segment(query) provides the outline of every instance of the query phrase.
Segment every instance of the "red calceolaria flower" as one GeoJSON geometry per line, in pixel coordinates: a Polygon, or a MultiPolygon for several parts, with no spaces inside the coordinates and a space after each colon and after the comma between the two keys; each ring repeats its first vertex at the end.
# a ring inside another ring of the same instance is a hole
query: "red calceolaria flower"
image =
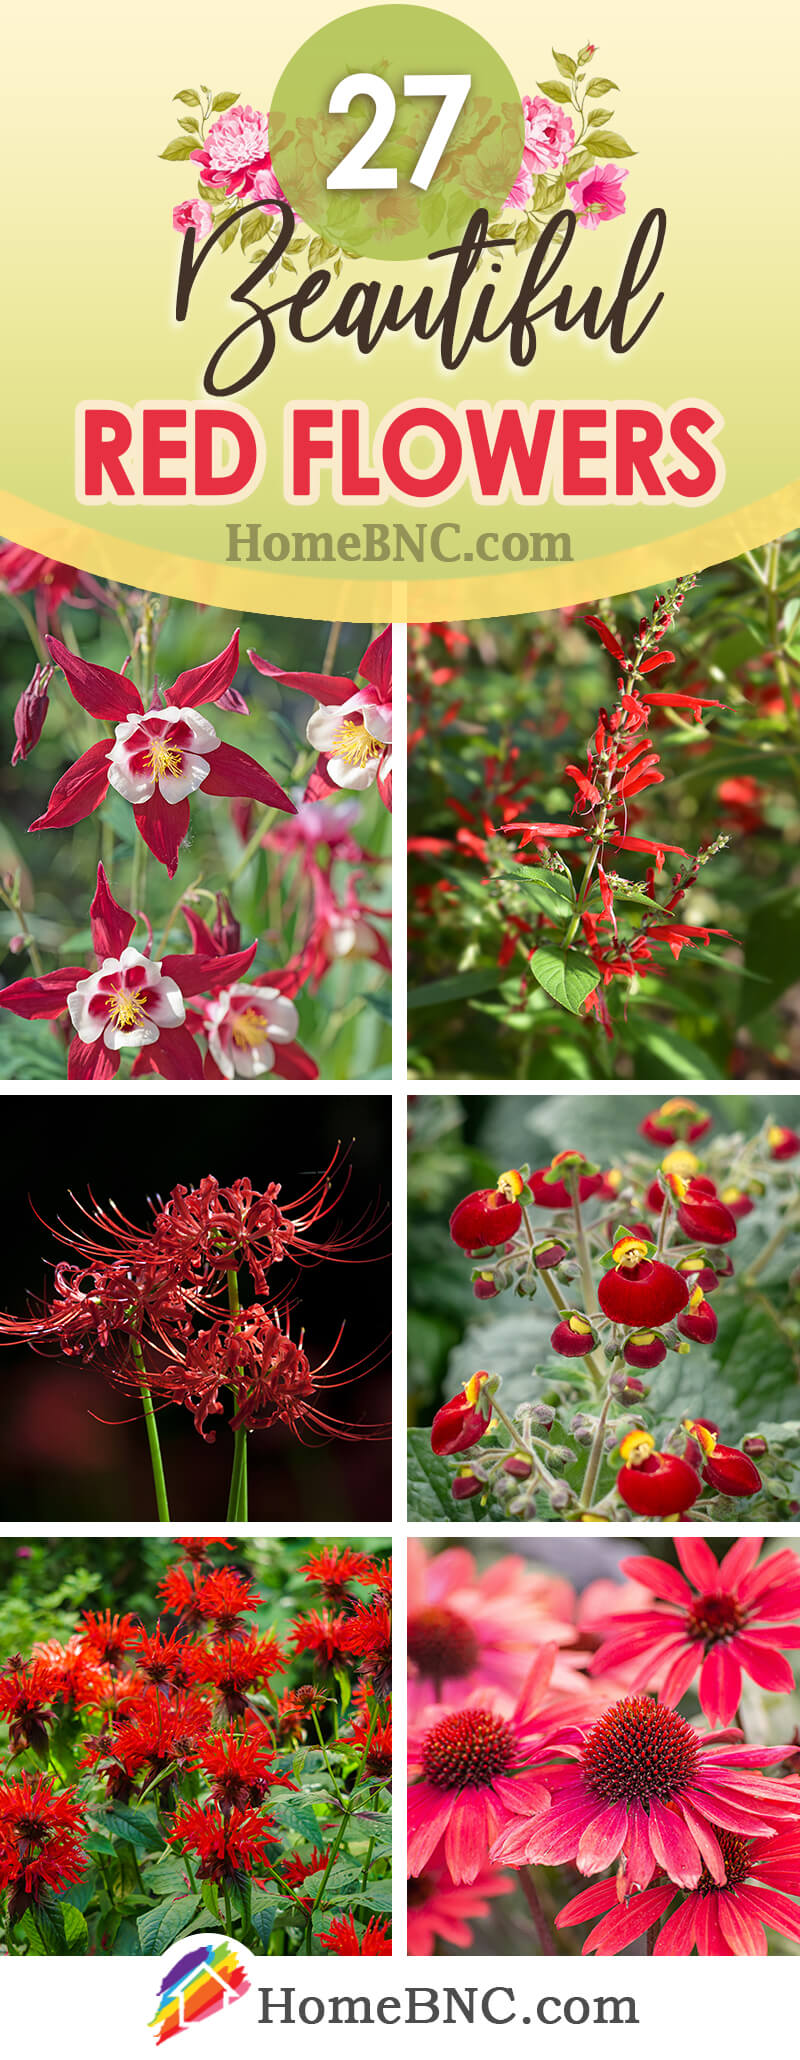
{"type": "Polygon", "coordinates": [[[584,1357],[596,1348],[598,1341],[597,1336],[587,1318],[579,1312],[573,1311],[560,1320],[551,1334],[550,1341],[552,1348],[562,1356],[571,1357],[584,1357]]]}
{"type": "Polygon", "coordinates": [[[702,1734],[669,1704],[639,1693],[616,1699],[597,1721],[576,1719],[551,1740],[543,1777],[551,1794],[548,1809],[531,1823],[513,1823],[493,1844],[490,1858],[500,1864],[557,1866],[571,1860],[584,1875],[621,1861],[624,1892],[648,1887],[659,1867],[680,1886],[696,1888],[705,1865],[717,1885],[725,1882],[725,1860],[717,1834],[718,1828],[761,1837],[800,1822],[800,1790],[788,1782],[766,1779],[762,1770],[781,1764],[790,1749],[730,1743],[726,1734],[702,1734]]]}
{"type": "Polygon", "coordinates": [[[15,1922],[29,1905],[62,1891],[79,1880],[90,1863],[82,1843],[86,1830],[85,1812],[78,1802],[75,1790],[68,1787],[57,1793],[51,1778],[23,1773],[19,1778],[0,1778],[0,1887],[8,1892],[10,1922],[15,1922]]]}
{"type": "Polygon", "coordinates": [[[326,1933],[320,1934],[320,1944],[334,1956],[391,1957],[391,1933],[388,1920],[374,1915],[368,1922],[360,1938],[353,1918],[349,1915],[333,1917],[326,1933]]]}
{"type": "Polygon", "coordinates": [[[565,1151],[554,1158],[550,1167],[532,1171],[528,1182],[535,1205],[553,1210],[571,1208],[576,1195],[579,1204],[590,1198],[603,1187],[604,1175],[593,1168],[589,1168],[583,1155],[574,1151],[565,1151]]]}
{"type": "Polygon", "coordinates": [[[718,1492],[733,1497],[749,1497],[759,1492],[762,1484],[761,1477],[750,1456],[737,1448],[728,1447],[719,1441],[716,1426],[706,1421],[684,1419],[684,1427],[700,1449],[702,1456],[701,1468],[704,1480],[718,1492]]]}
{"type": "Polygon", "coordinates": [[[717,1335],[718,1324],[716,1315],[712,1307],[704,1298],[700,1286],[695,1286],[685,1309],[677,1315],[677,1328],[681,1335],[695,1342],[706,1343],[713,1342],[717,1335]]]}
{"type": "Polygon", "coordinates": [[[677,1097],[666,1101],[660,1108],[650,1113],[639,1126],[641,1135],[656,1144],[670,1146],[681,1143],[691,1144],[706,1135],[711,1126],[712,1118],[706,1111],[690,1100],[677,1097]]]}
{"type": "MultiPolygon", "coordinates": [[[[656,1935],[652,1949],[654,1956],[689,1956],[695,1950],[699,1957],[767,1956],[768,1948],[765,1926],[796,1943],[800,1940],[800,1911],[795,1900],[800,1862],[800,1836],[792,1829],[769,1838],[751,1838],[719,1828],[717,1838],[724,1864],[724,1879],[720,1882],[704,1864],[696,1887],[683,1897],[656,1935]]],[[[581,1950],[585,1954],[616,1954],[659,1925],[680,1893],[672,1881],[632,1894],[621,1904],[615,1879],[600,1881],[574,1898],[555,1918],[557,1928],[600,1917],[581,1950]]]]}
{"type": "Polygon", "coordinates": [[[219,703],[232,686],[238,664],[238,630],[220,656],[183,674],[145,710],[140,694],[128,676],[85,661],[51,636],[46,639],[52,658],[63,672],[74,698],[94,719],[115,725],[115,740],[99,739],[58,781],[45,814],[30,825],[31,830],[70,827],[94,811],[104,799],[110,786],[133,806],[136,826],[151,851],[172,878],[177,868],[179,848],[189,829],[189,795],[201,788],[213,796],[243,796],[292,813],[295,806],[273,778],[248,755],[222,742],[208,719],[198,712],[200,704],[219,703]]]}
{"type": "Polygon", "coordinates": [[[500,1175],[496,1188],[473,1192],[458,1203],[450,1218],[450,1236],[460,1248],[469,1251],[504,1244],[515,1235],[522,1221],[522,1212],[517,1196],[522,1192],[524,1183],[516,1169],[500,1175]]]}
{"type": "Polygon", "coordinates": [[[636,1430],[628,1433],[621,1443],[620,1452],[623,1463],[617,1476],[616,1487],[623,1501],[636,1514],[662,1519],[682,1514],[697,1500],[701,1490],[698,1472],[687,1460],[675,1454],[656,1451],[654,1438],[647,1432],[636,1430]]]}
{"type": "Polygon", "coordinates": [[[767,1142],[771,1158],[776,1161],[780,1162],[795,1156],[800,1152],[800,1135],[792,1129],[773,1123],[767,1131],[767,1142]]]}
{"type": "Polygon", "coordinates": [[[0,992],[0,1006],[27,1020],[53,1020],[67,1013],[76,1033],[69,1047],[68,1072],[69,1079],[109,1079],[117,1073],[124,1050],[136,1053],[134,1074],[152,1071],[168,1078],[202,1078],[202,1056],[186,1024],[186,1002],[206,989],[215,993],[251,965],[256,945],[232,956],[207,958],[194,954],[169,954],[158,962],[129,944],[137,920],[114,901],[103,866],[99,864],[96,891],[90,910],[92,938],[99,965],[95,973],[79,965],[14,982],[0,992]]]}
{"type": "Polygon", "coordinates": [[[627,1364],[640,1368],[651,1369],[663,1362],[667,1354],[667,1348],[662,1338],[652,1331],[640,1330],[629,1333],[623,1347],[623,1356],[627,1364]]]}
{"type": "Polygon", "coordinates": [[[690,1299],[688,1283],[674,1268],[662,1261],[648,1257],[648,1247],[644,1241],[624,1230],[619,1233],[612,1250],[613,1266],[601,1277],[598,1287],[598,1301],[603,1312],[612,1322],[638,1329],[659,1326],[672,1320],[690,1299]]]}
{"type": "Polygon", "coordinates": [[[794,1676],[784,1651],[800,1648],[800,1558],[788,1548],[759,1558],[763,1538],[740,1538],[718,1562],[708,1542],[700,1538],[674,1540],[681,1571],[641,1554],[620,1562],[620,1571],[649,1592],[650,1604],[631,1614],[609,1616],[594,1627],[604,1635],[589,1671],[602,1675],[632,1665],[628,1683],[633,1691],[658,1682],[666,1702],[678,1701],[698,1675],[699,1701],[709,1724],[725,1727],[733,1722],[741,1699],[743,1674],[771,1694],[791,1693],[794,1676]]]}
{"type": "Polygon", "coordinates": [[[491,1406],[481,1404],[481,1391],[489,1377],[486,1372],[481,1371],[472,1376],[461,1393],[442,1405],[435,1415],[431,1428],[431,1447],[438,1456],[450,1456],[472,1448],[486,1435],[491,1423],[491,1406]]]}
{"type": "Polygon", "coordinates": [[[717,1195],[713,1182],[699,1176],[685,1181],[676,1172],[668,1176],[669,1184],[676,1201],[678,1222],[689,1237],[701,1239],[711,1246],[723,1245],[734,1240],[737,1235],[736,1218],[717,1195]]]}
{"type": "Polygon", "coordinates": [[[279,1835],[273,1823],[253,1810],[234,1807],[226,1811],[216,1802],[208,1805],[186,1804],[179,1809],[167,1834],[170,1844],[187,1848],[197,1855],[199,1878],[222,1885],[234,1883],[240,1872],[251,1874],[268,1859],[268,1847],[277,1844],[279,1835]]]}

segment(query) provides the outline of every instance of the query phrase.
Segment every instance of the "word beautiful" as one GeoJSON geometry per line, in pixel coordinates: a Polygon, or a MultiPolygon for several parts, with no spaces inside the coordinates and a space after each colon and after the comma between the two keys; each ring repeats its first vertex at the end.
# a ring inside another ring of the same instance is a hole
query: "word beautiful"
{"type": "MultiPolygon", "coordinates": [[[[338,505],[381,504],[390,497],[409,505],[441,503],[468,485],[475,503],[498,504],[511,497],[519,504],[625,504],[658,501],[703,503],[717,495],[724,481],[724,463],[712,440],[723,422],[715,410],[700,402],[680,402],[665,412],[654,404],[463,404],[456,408],[415,398],[386,414],[371,437],[368,406],[358,402],[318,405],[290,402],[284,412],[283,494],[289,505],[308,505],[319,501],[325,479],[338,505]]],[[[113,501],[147,504],[176,500],[198,504],[230,503],[252,495],[264,476],[267,459],[263,435],[250,410],[201,403],[184,405],[88,403],[77,410],[76,494],[83,504],[113,501]]]]}

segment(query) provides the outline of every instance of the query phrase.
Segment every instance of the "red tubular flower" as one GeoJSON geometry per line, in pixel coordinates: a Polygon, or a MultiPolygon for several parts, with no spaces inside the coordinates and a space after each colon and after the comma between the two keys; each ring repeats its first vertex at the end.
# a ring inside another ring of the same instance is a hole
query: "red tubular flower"
{"type": "Polygon", "coordinates": [[[584,1357],[596,1348],[598,1341],[597,1336],[587,1318],[578,1312],[572,1311],[558,1322],[550,1336],[550,1343],[554,1350],[564,1357],[584,1357]]]}
{"type": "Polygon", "coordinates": [[[253,1590],[250,1580],[229,1567],[214,1568],[203,1577],[199,1598],[204,1618],[213,1624],[215,1637],[220,1638],[246,1635],[244,1612],[255,1612],[260,1607],[260,1598],[253,1590]]]}
{"type": "Polygon", "coordinates": [[[690,1099],[672,1098],[650,1113],[639,1126],[641,1134],[654,1144],[670,1146],[680,1143],[691,1144],[708,1133],[712,1123],[712,1117],[690,1099]]]}
{"type": "Polygon", "coordinates": [[[675,1269],[661,1261],[648,1259],[643,1241],[624,1231],[613,1247],[614,1266],[601,1277],[598,1288],[598,1301],[603,1311],[613,1322],[639,1329],[657,1328],[673,1319],[689,1300],[688,1284],[675,1269]]]}
{"type": "Polygon", "coordinates": [[[323,1608],[321,1612],[313,1611],[293,1622],[290,1633],[297,1654],[308,1652],[319,1669],[326,1671],[349,1666],[352,1657],[347,1635],[348,1617],[344,1611],[333,1611],[323,1608]]]}
{"type": "Polygon", "coordinates": [[[278,1842],[278,1834],[273,1823],[251,1809],[232,1808],[226,1813],[217,1802],[207,1805],[183,1805],[176,1815],[172,1827],[167,1834],[170,1844],[187,1847],[197,1855],[199,1877],[223,1886],[234,1881],[241,1872],[252,1875],[267,1858],[268,1848],[278,1842]]]}
{"type": "Polygon", "coordinates": [[[712,1306],[703,1298],[702,1289],[698,1286],[694,1286],[688,1305],[677,1317],[677,1327],[681,1335],[693,1341],[701,1343],[712,1343],[716,1337],[718,1326],[717,1318],[712,1306]]]}
{"type": "Polygon", "coordinates": [[[18,1779],[0,1779],[0,1888],[9,1891],[9,1918],[15,1923],[27,1907],[50,1895],[59,1894],[82,1877],[90,1863],[81,1843],[86,1831],[85,1816],[72,1787],[56,1793],[52,1779],[23,1773],[18,1779]]]}
{"type": "Polygon", "coordinates": [[[536,1206],[558,1210],[572,1207],[574,1182],[578,1200],[581,1204],[603,1188],[604,1174],[587,1168],[587,1162],[581,1153],[570,1150],[556,1155],[550,1166],[530,1172],[529,1184],[536,1206]]]}
{"type": "Polygon", "coordinates": [[[800,1135],[792,1129],[772,1123],[767,1132],[767,1141],[771,1158],[779,1162],[795,1156],[800,1152],[800,1135]]]}
{"type": "Polygon", "coordinates": [[[192,1695],[177,1695],[168,1700],[158,1688],[148,1687],[140,1697],[135,1699],[111,1735],[87,1746],[86,1760],[99,1764],[101,1771],[111,1772],[111,1793],[121,1792],[116,1775],[121,1771],[126,1784],[136,1784],[144,1774],[146,1786],[156,1781],[162,1806],[169,1801],[176,1772],[191,1766],[209,1728],[210,1710],[209,1703],[192,1695]]]}
{"type": "Polygon", "coordinates": [[[152,1686],[183,1691],[189,1686],[190,1676],[187,1668],[185,1640],[175,1633],[165,1637],[158,1625],[155,1633],[148,1633],[144,1628],[140,1628],[135,1648],[137,1672],[152,1686]]]}
{"type": "Polygon", "coordinates": [[[671,1175],[669,1183],[676,1198],[678,1222],[689,1237],[701,1239],[711,1246],[723,1245],[734,1240],[737,1234],[736,1218],[717,1195],[713,1183],[700,1177],[683,1182],[678,1175],[671,1175]]]}
{"type": "Polygon", "coordinates": [[[627,1363],[638,1368],[652,1369],[661,1363],[666,1358],[667,1348],[660,1336],[649,1330],[631,1331],[625,1342],[623,1349],[623,1357],[627,1363]]]}
{"type": "Polygon", "coordinates": [[[474,1191],[458,1203],[450,1218],[450,1236],[461,1249],[468,1251],[500,1246],[513,1238],[520,1226],[522,1219],[521,1205],[514,1197],[499,1184],[495,1190],[474,1191]]]}
{"type": "Polygon", "coordinates": [[[191,1669],[196,1683],[215,1689],[223,1715],[228,1721],[246,1715],[251,1706],[250,1697],[268,1683],[273,1675],[285,1671],[287,1663],[278,1642],[273,1636],[250,1633],[247,1637],[227,1640],[224,1644],[209,1646],[194,1646],[191,1651],[191,1669]]]}
{"type": "Polygon", "coordinates": [[[107,1610],[103,1614],[87,1611],[81,1614],[81,1635],[85,1645],[89,1647],[98,1660],[109,1666],[112,1672],[121,1673],[126,1655],[135,1649],[142,1633],[138,1619],[131,1613],[117,1614],[107,1610]]]}
{"type": "Polygon", "coordinates": [[[83,660],[51,636],[46,640],[54,661],[62,670],[75,700],[100,722],[115,724],[115,742],[103,738],[91,747],[58,781],[45,814],[30,825],[31,830],[70,827],[94,811],[103,801],[110,785],[133,806],[136,825],[147,845],[172,878],[177,868],[179,848],[189,829],[189,794],[201,788],[212,796],[243,796],[292,813],[295,806],[277,783],[250,756],[222,742],[207,719],[197,712],[201,703],[220,702],[231,687],[238,665],[238,630],[223,653],[213,660],[180,675],[148,712],[129,677],[83,660]]]}
{"type": "Polygon", "coordinates": [[[152,1071],[168,1078],[201,1078],[202,1064],[199,1050],[186,1024],[186,1000],[206,990],[215,993],[250,967],[257,945],[233,956],[208,958],[190,954],[169,954],[159,962],[130,946],[136,919],[114,901],[103,865],[98,866],[96,892],[90,908],[91,932],[99,966],[95,973],[81,966],[69,966],[36,978],[27,978],[9,985],[0,994],[0,1006],[27,1020],[53,1020],[67,1013],[76,1033],[69,1047],[68,1072],[69,1079],[107,1079],[116,1075],[125,1049],[136,1053],[134,1073],[152,1071]]]}
{"type": "Polygon", "coordinates": [[[261,1735],[253,1732],[242,1734],[233,1724],[226,1729],[213,1734],[198,1750],[198,1764],[212,1785],[212,1798],[224,1817],[229,1817],[232,1811],[260,1808],[269,1789],[274,1786],[295,1787],[287,1775],[276,1773],[274,1766],[274,1754],[268,1730],[264,1728],[261,1735]]]}
{"type": "Polygon", "coordinates": [[[54,668],[37,664],[31,679],[18,700],[14,713],[14,728],[16,740],[11,762],[12,766],[27,758],[40,739],[49,704],[48,687],[54,668]]]}
{"type": "Polygon", "coordinates": [[[489,1376],[482,1371],[472,1376],[460,1394],[448,1401],[436,1412],[431,1429],[431,1447],[438,1456],[451,1456],[474,1447],[487,1433],[491,1419],[491,1410],[480,1407],[480,1392],[489,1376]]]}
{"type": "Polygon", "coordinates": [[[333,1917],[327,1932],[320,1935],[319,1944],[335,1956],[386,1957],[391,1956],[391,1933],[388,1919],[372,1916],[360,1938],[352,1915],[333,1917]]]}
{"type": "Polygon", "coordinates": [[[623,1439],[620,1449],[623,1464],[617,1476],[617,1489],[624,1502],[635,1514],[662,1519],[682,1514],[696,1501],[702,1489],[697,1472],[686,1460],[675,1455],[656,1451],[650,1433],[633,1430],[623,1439]]]}

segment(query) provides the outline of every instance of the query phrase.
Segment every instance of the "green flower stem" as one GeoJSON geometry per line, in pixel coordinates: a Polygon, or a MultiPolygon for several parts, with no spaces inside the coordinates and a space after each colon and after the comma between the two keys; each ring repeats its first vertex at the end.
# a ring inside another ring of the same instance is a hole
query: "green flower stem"
{"type": "Polygon", "coordinates": [[[550,1926],[541,1903],[534,1881],[531,1869],[523,1867],[518,1870],[518,1878],[532,1918],[537,1940],[537,1949],[542,1955],[553,1956],[556,1950],[550,1926]]]}
{"type": "Polygon", "coordinates": [[[591,1256],[583,1224],[577,1186],[577,1175],[573,1203],[576,1243],[584,1302],[584,1314],[588,1317],[597,1312],[593,1307],[596,1303],[596,1294],[592,1268],[591,1256]]]}
{"type": "Polygon", "coordinates": [[[144,1413],[159,1522],[170,1522],[170,1516],[164,1471],[156,1419],[140,1346],[137,1338],[132,1339],[132,1356],[139,1375],[139,1384],[144,1413]]]}
{"type": "Polygon", "coordinates": [[[312,1920],[323,1899],[327,1881],[336,1859],[356,1801],[359,1797],[359,1790],[369,1750],[378,1719],[380,1705],[376,1699],[374,1705],[362,1754],[356,1772],[350,1797],[330,1851],[324,1874],[313,1905],[312,1920]]]}
{"type": "Polygon", "coordinates": [[[325,1765],[335,1793],[341,1808],[347,1807],[331,1765],[323,1738],[316,1710],[312,1708],[311,1713],[313,1722],[325,1765]]]}
{"type": "Polygon", "coordinates": [[[515,1452],[522,1451],[532,1462],[534,1468],[541,1476],[546,1486],[553,1490],[557,1485],[556,1480],[539,1456],[532,1448],[500,1406],[494,1397],[492,1403],[492,1412],[503,1424],[512,1439],[515,1452]]]}
{"type": "Polygon", "coordinates": [[[230,1890],[226,1879],[224,1885],[225,1924],[227,1936],[232,1939],[234,1935],[233,1926],[232,1904],[231,1903],[230,1890]]]}
{"type": "Polygon", "coordinates": [[[265,808],[260,817],[257,827],[246,844],[243,852],[228,879],[228,886],[232,887],[239,878],[258,851],[265,835],[271,828],[279,813],[276,808],[265,808]]]}
{"type": "MultiPolygon", "coordinates": [[[[241,1424],[234,1432],[234,1453],[230,1492],[227,1516],[229,1521],[246,1522],[248,1518],[247,1447],[247,1431],[241,1424]]],[[[236,1320],[241,1314],[237,1271],[230,1267],[227,1276],[228,1304],[231,1316],[236,1320]]]]}
{"type": "MultiPolygon", "coordinates": [[[[588,1458],[579,1505],[582,1511],[591,1509],[603,1456],[606,1427],[612,1396],[610,1380],[608,1390],[596,1427],[588,1458]]],[[[621,1361],[619,1356],[611,1369],[612,1373],[621,1361]]]]}

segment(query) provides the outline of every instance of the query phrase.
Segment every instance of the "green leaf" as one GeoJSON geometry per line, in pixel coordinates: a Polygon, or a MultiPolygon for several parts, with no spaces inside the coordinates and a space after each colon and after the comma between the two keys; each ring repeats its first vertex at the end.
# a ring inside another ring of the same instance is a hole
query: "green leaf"
{"type": "Polygon", "coordinates": [[[171,140],[164,150],[160,154],[160,158],[172,161],[184,161],[189,159],[195,144],[184,135],[171,140]]]}
{"type": "Polygon", "coordinates": [[[193,136],[196,142],[200,140],[200,130],[199,125],[196,120],[190,117],[179,118],[179,125],[181,129],[193,136]]]}
{"type": "Polygon", "coordinates": [[[574,1014],[580,1013],[587,998],[597,987],[599,977],[596,968],[577,955],[542,946],[533,953],[530,963],[533,974],[540,986],[560,1005],[574,1014]]]}
{"type": "Polygon", "coordinates": [[[572,97],[570,91],[559,80],[537,81],[540,91],[553,101],[564,104],[571,104],[572,97]]]}
{"type": "Polygon", "coordinates": [[[190,107],[201,107],[202,103],[200,95],[192,88],[181,90],[173,96],[174,99],[190,107]]]}
{"type": "Polygon", "coordinates": [[[392,1914],[392,1885],[390,1880],[387,1878],[370,1884],[365,1891],[360,1891],[357,1898],[358,1903],[375,1912],[392,1914]]]}
{"type": "Polygon", "coordinates": [[[492,1500],[485,1511],[480,1498],[459,1502],[454,1501],[450,1488],[452,1469],[432,1452],[429,1429],[419,1428],[408,1432],[407,1476],[408,1492],[408,1519],[413,1522],[475,1523],[487,1515],[500,1514],[492,1500]]]}
{"type": "Polygon", "coordinates": [[[266,1950],[275,1925],[277,1912],[273,1910],[262,1908],[258,1910],[253,1909],[251,1913],[251,1925],[261,1943],[266,1950]]]}
{"type": "Polygon", "coordinates": [[[349,1675],[342,1669],[334,1668],[334,1673],[339,1689],[341,1704],[341,1716],[345,1716],[351,1700],[351,1685],[349,1675]]]}
{"type": "Polygon", "coordinates": [[[503,976],[501,969],[494,967],[476,968],[455,975],[448,979],[432,982],[408,991],[407,1008],[441,1007],[467,999],[473,995],[485,992],[499,985],[503,976]]]}
{"type": "Polygon", "coordinates": [[[238,92],[223,91],[214,96],[211,104],[212,112],[221,113],[234,105],[239,98],[238,92]]]}
{"type": "Polygon", "coordinates": [[[238,217],[234,217],[229,223],[223,233],[219,238],[218,247],[223,252],[228,250],[236,240],[238,233],[239,226],[238,217]]]}
{"type": "Polygon", "coordinates": [[[197,1893],[190,1893],[177,1898],[169,1898],[155,1907],[142,1913],[136,1921],[142,1953],[148,1955],[162,1954],[175,1939],[179,1937],[198,1909],[199,1897],[197,1893]]]}
{"type": "Polygon", "coordinates": [[[120,1803],[115,1803],[107,1809],[97,1813],[97,1822],[101,1831],[106,1831],[114,1838],[125,1841],[139,1849],[150,1851],[162,1851],[164,1844],[164,1837],[155,1820],[149,1817],[143,1809],[135,1810],[120,1803]]]}
{"type": "Polygon", "coordinates": [[[552,54],[562,77],[568,79],[574,78],[577,70],[576,62],[566,54],[558,51],[553,47],[552,54]]]}
{"type": "Polygon", "coordinates": [[[590,111],[587,118],[587,127],[593,127],[601,126],[612,118],[612,110],[602,109],[596,109],[590,111]]]}
{"type": "Polygon", "coordinates": [[[30,1950],[35,1956],[77,1956],[88,1952],[89,1938],[86,1920],[80,1911],[63,1899],[52,1896],[38,1901],[35,1912],[31,1909],[25,1912],[19,1927],[28,1939],[30,1950]]]}
{"type": "Polygon", "coordinates": [[[290,1831],[313,1846],[320,1844],[320,1827],[315,1814],[309,1803],[300,1796],[292,1795],[280,1795],[271,1805],[271,1811],[277,1821],[290,1831]]]}
{"type": "Polygon", "coordinates": [[[629,157],[636,154],[624,139],[615,132],[605,129],[601,135],[592,138],[592,149],[596,157],[614,159],[629,157]]]}
{"type": "Polygon", "coordinates": [[[66,1053],[64,1047],[53,1033],[52,1025],[44,1021],[27,1021],[5,1015],[0,1032],[0,1076],[27,1080],[64,1078],[66,1071],[66,1053]]]}
{"type": "Polygon", "coordinates": [[[760,901],[750,921],[745,940],[745,963],[749,972],[759,975],[769,983],[767,990],[756,988],[743,994],[739,1010],[739,1021],[749,1023],[800,977],[800,923],[798,919],[798,900],[796,886],[790,886],[760,901]]]}
{"type": "Polygon", "coordinates": [[[645,1054],[648,1060],[657,1062],[654,1069],[657,1077],[676,1076],[680,1078],[717,1079],[720,1067],[701,1048],[669,1027],[654,1026],[643,1029],[639,1018],[632,1028],[637,1050],[645,1054]]]}
{"type": "Polygon", "coordinates": [[[258,212],[250,216],[246,217],[241,230],[241,245],[243,250],[266,234],[270,226],[266,216],[258,212]]]}
{"type": "Polygon", "coordinates": [[[525,891],[527,896],[540,911],[556,917],[564,915],[574,907],[575,892],[571,881],[564,875],[521,867],[516,868],[503,866],[500,870],[502,877],[518,883],[525,891]]]}
{"type": "Polygon", "coordinates": [[[587,97],[594,98],[599,98],[608,92],[616,92],[620,90],[616,83],[607,78],[599,77],[592,80],[587,86],[586,91],[587,97]]]}

